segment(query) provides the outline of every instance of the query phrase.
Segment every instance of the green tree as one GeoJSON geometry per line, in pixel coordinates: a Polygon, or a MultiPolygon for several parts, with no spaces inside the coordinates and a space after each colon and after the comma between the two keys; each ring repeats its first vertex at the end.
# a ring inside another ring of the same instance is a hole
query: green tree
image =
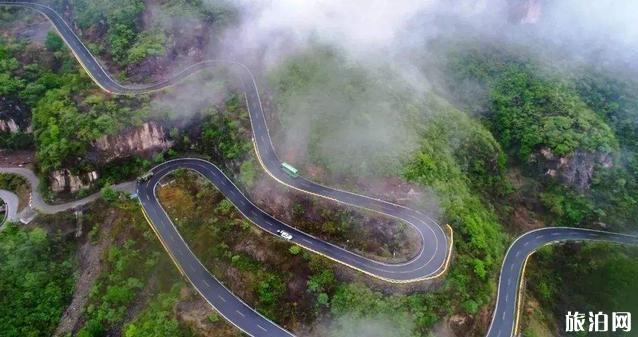
{"type": "Polygon", "coordinates": [[[60,37],[55,31],[49,31],[47,34],[45,41],[45,46],[49,51],[54,52],[61,51],[64,46],[64,42],[60,37]]]}
{"type": "Polygon", "coordinates": [[[301,247],[297,246],[298,245],[294,245],[289,248],[289,252],[293,255],[297,255],[301,253],[302,250],[301,247]]]}
{"type": "Polygon", "coordinates": [[[71,246],[64,242],[62,238],[49,236],[44,230],[38,228],[29,230],[20,228],[11,224],[6,224],[4,230],[0,232],[0,294],[0,327],[3,335],[8,337],[37,336],[50,336],[56,327],[64,309],[70,300],[74,283],[73,272],[73,265],[71,257],[71,246]]]}
{"type": "Polygon", "coordinates": [[[109,202],[113,202],[117,200],[119,197],[119,192],[113,189],[110,185],[105,185],[101,190],[101,195],[105,200],[109,202]]]}

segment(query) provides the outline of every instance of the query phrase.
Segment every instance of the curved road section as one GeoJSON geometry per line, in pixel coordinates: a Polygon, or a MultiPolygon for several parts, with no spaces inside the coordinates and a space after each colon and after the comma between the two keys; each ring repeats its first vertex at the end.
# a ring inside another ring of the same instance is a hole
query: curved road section
{"type": "MultiPolygon", "coordinates": [[[[44,214],[55,214],[70,209],[76,208],[97,200],[102,195],[98,192],[81,199],[59,204],[48,204],[39,192],[39,179],[33,171],[27,168],[19,167],[0,167],[0,173],[11,174],[17,175],[22,177],[28,182],[31,187],[31,193],[29,203],[29,207],[44,214]]],[[[135,182],[126,182],[111,186],[114,190],[124,192],[131,193],[135,191],[135,182]]]]}
{"type": "Polygon", "coordinates": [[[0,228],[4,223],[5,221],[14,222],[18,220],[17,212],[18,208],[19,201],[18,197],[15,193],[6,190],[0,189],[0,199],[4,200],[5,208],[5,216],[0,223],[0,228]]]}
{"type": "Polygon", "coordinates": [[[565,241],[604,241],[630,245],[638,245],[638,236],[585,229],[564,227],[548,227],[527,232],[516,239],[509,247],[502,265],[499,281],[496,304],[487,336],[492,337],[504,337],[517,336],[520,308],[522,304],[523,280],[525,268],[528,258],[537,250],[543,246],[565,241]]]}
{"type": "MultiPolygon", "coordinates": [[[[440,276],[446,269],[452,246],[441,227],[429,217],[417,211],[378,199],[324,186],[301,177],[294,178],[281,171],[281,163],[272,144],[255,80],[249,69],[240,63],[232,61],[206,61],[190,66],[166,81],[145,85],[123,85],[112,79],[59,14],[51,8],[41,4],[17,1],[0,1],[0,5],[14,5],[32,8],[44,14],[52,23],[88,74],[105,91],[115,94],[138,94],[158,90],[174,84],[201,69],[215,65],[233,65],[241,70],[240,77],[248,108],[253,132],[253,139],[257,157],[267,173],[279,182],[291,188],[349,205],[374,211],[403,221],[415,227],[421,235],[422,244],[420,250],[414,258],[406,263],[388,264],[371,260],[323,241],[274,219],[250,202],[223,172],[211,163],[201,160],[188,158],[169,161],[152,169],[153,175],[147,181],[139,183],[137,187],[143,211],[165,248],[180,270],[206,300],[230,322],[251,336],[292,336],[292,334],[258,313],[234,295],[209,273],[189,248],[159,203],[155,194],[157,184],[162,177],[178,168],[192,169],[210,180],[246,217],[263,230],[276,235],[277,230],[282,229],[292,234],[292,242],[370,275],[391,282],[411,282],[440,276]]],[[[488,333],[489,337],[508,337],[516,334],[520,301],[521,283],[527,258],[538,248],[557,241],[574,240],[602,240],[628,244],[638,244],[638,238],[626,235],[569,228],[547,228],[527,233],[516,240],[510,247],[505,258],[500,275],[497,303],[488,333]]]]}
{"type": "Polygon", "coordinates": [[[272,144],[260,99],[256,81],[249,69],[237,62],[207,61],[189,67],[169,80],[155,84],[136,86],[124,86],[112,79],[59,14],[51,8],[41,4],[26,2],[14,2],[0,1],[0,4],[18,5],[35,9],[44,14],[53,24],[81,64],[98,85],[107,91],[116,94],[129,94],[144,93],[164,88],[175,83],[202,68],[225,63],[239,67],[241,84],[244,90],[252,127],[255,148],[260,162],[268,174],[281,183],[294,189],[349,205],[374,211],[400,220],[415,227],[421,235],[421,249],[411,261],[403,264],[385,264],[369,260],[326,243],[321,243],[307,234],[303,235],[314,242],[302,245],[323,254],[330,258],[376,277],[393,282],[412,282],[436,277],[444,272],[450,246],[446,235],[442,228],[429,217],[417,211],[378,199],[369,197],[324,186],[301,177],[293,178],[287,175],[280,167],[281,163],[272,144]]]}

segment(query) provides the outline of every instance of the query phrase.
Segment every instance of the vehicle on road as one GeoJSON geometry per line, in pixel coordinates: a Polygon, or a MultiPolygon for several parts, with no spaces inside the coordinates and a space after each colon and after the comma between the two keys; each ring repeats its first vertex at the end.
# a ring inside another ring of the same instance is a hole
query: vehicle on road
{"type": "Polygon", "coordinates": [[[141,182],[145,182],[149,180],[153,175],[153,172],[149,172],[137,178],[137,181],[141,183],[141,182]]]}
{"type": "Polygon", "coordinates": [[[278,233],[280,237],[284,238],[286,240],[290,240],[292,239],[292,235],[289,233],[283,230],[277,230],[277,234],[278,233]]]}
{"type": "Polygon", "coordinates": [[[290,176],[294,178],[300,177],[299,176],[298,171],[296,168],[289,164],[285,162],[284,161],[281,165],[282,169],[290,176]]]}

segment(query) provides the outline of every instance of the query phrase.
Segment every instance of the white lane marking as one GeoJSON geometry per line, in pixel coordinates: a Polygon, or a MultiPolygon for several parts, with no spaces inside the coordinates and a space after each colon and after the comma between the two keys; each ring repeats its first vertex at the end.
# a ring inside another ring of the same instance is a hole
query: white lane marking
{"type": "Polygon", "coordinates": [[[264,331],[267,331],[267,329],[258,324],[257,323],[257,327],[264,331]]]}
{"type": "Polygon", "coordinates": [[[210,287],[210,285],[206,279],[203,280],[203,281],[206,286],[209,287],[210,287]]]}
{"type": "Polygon", "coordinates": [[[529,245],[529,242],[526,242],[522,245],[525,247],[529,245]]]}
{"type": "Polygon", "coordinates": [[[522,251],[517,251],[517,254],[516,252],[515,257],[519,257],[520,256],[520,252],[522,251]]]}
{"type": "Polygon", "coordinates": [[[505,303],[508,303],[509,299],[509,294],[508,293],[506,294],[505,303]]]}
{"type": "Polygon", "coordinates": [[[305,238],[302,238],[302,241],[312,244],[312,241],[309,240],[305,238]]]}
{"type": "Polygon", "coordinates": [[[218,298],[224,302],[226,302],[226,299],[224,298],[220,295],[218,295],[218,298]]]}
{"type": "Polygon", "coordinates": [[[245,316],[246,315],[241,312],[237,310],[236,311],[240,316],[245,317],[245,316]]]}

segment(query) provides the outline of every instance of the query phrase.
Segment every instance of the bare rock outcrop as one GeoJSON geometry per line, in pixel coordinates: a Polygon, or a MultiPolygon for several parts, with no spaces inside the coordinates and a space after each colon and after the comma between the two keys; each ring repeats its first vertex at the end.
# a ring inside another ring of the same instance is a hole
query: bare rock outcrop
{"type": "Polygon", "coordinates": [[[20,102],[4,97],[0,97],[0,132],[8,132],[12,133],[25,132],[31,132],[30,119],[30,113],[27,107],[20,102]]]}
{"type": "Polygon", "coordinates": [[[80,176],[74,175],[67,169],[60,169],[62,170],[53,171],[50,176],[50,180],[51,188],[53,192],[58,192],[69,191],[72,193],[76,192],[84,188],[88,188],[97,180],[98,176],[97,172],[93,171],[80,176]]]}
{"type": "Polygon", "coordinates": [[[104,136],[94,142],[93,145],[98,157],[98,161],[105,162],[118,158],[128,157],[134,154],[142,154],[169,148],[173,144],[167,139],[165,129],[158,122],[147,122],[139,127],[128,128],[115,135],[104,136]]]}
{"type": "Polygon", "coordinates": [[[607,153],[593,153],[581,150],[577,150],[567,156],[561,157],[556,156],[549,148],[542,148],[539,152],[539,156],[536,156],[541,168],[545,173],[545,175],[553,177],[581,191],[589,190],[596,167],[608,168],[613,167],[613,159],[611,155],[607,153]]]}
{"type": "Polygon", "coordinates": [[[20,130],[17,124],[13,119],[9,118],[7,119],[0,119],[0,131],[5,132],[16,133],[20,130]]]}

